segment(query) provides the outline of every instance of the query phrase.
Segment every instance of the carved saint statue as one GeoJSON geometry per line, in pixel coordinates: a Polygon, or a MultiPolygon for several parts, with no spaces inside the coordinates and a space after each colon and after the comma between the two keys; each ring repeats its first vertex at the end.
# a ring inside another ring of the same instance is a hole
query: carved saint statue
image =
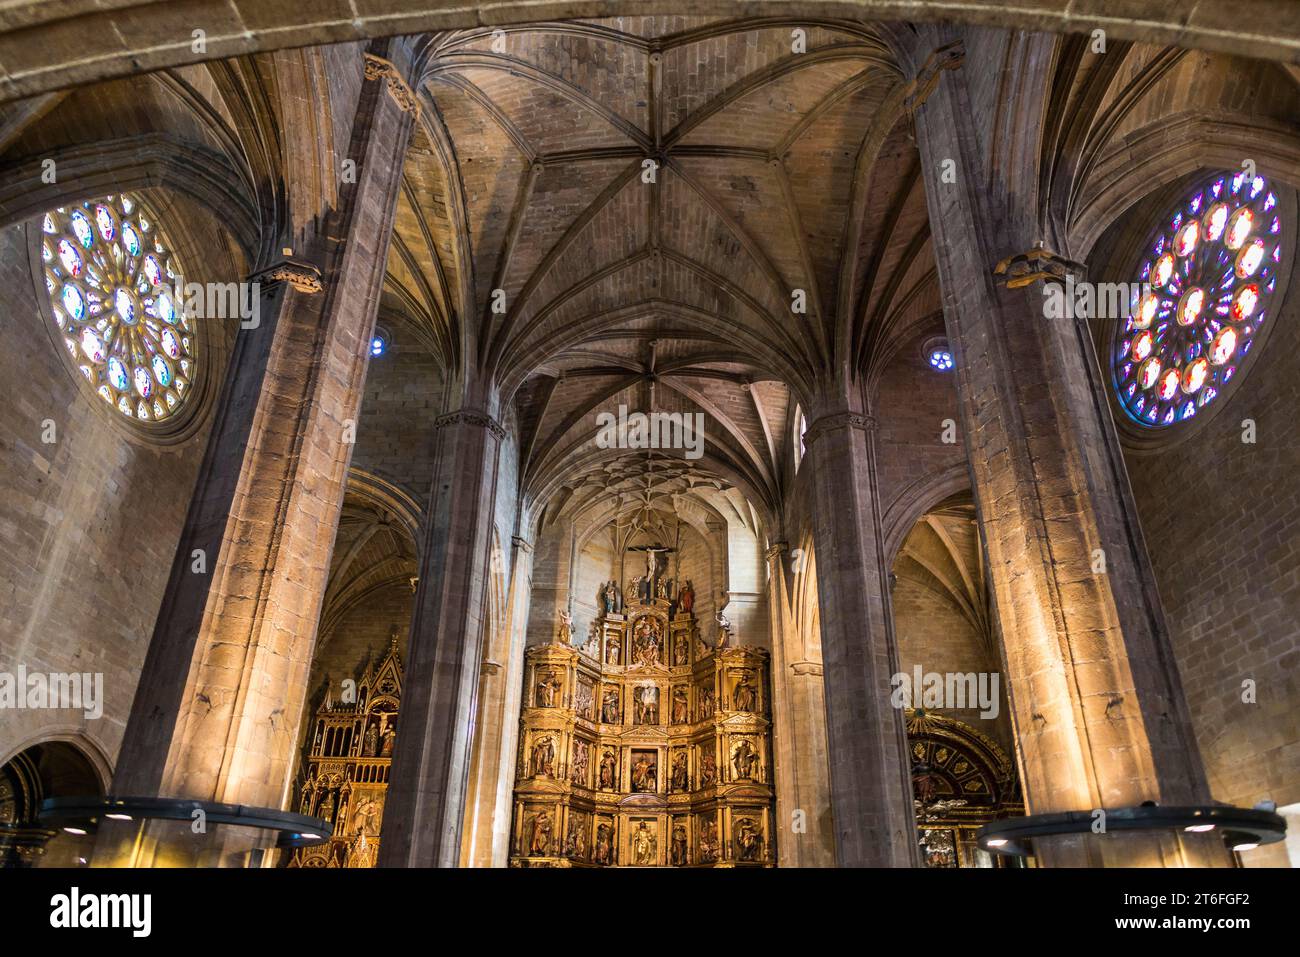
{"type": "Polygon", "coordinates": [[[657,763],[649,756],[643,753],[637,756],[632,769],[632,779],[633,791],[647,793],[655,792],[657,785],[657,763]]]}
{"type": "Polygon", "coordinates": [[[365,733],[363,751],[363,756],[368,757],[373,757],[377,756],[378,748],[378,738],[379,734],[377,724],[372,722],[365,733]]]}
{"type": "Polygon", "coordinates": [[[761,860],[763,843],[761,829],[755,819],[743,817],[736,822],[736,851],[738,860],[746,862],[752,862],[761,860]]]}
{"type": "Polygon", "coordinates": [[[559,613],[560,622],[557,628],[557,643],[567,645],[572,643],[573,633],[573,617],[571,612],[564,610],[559,613]]]}
{"type": "Polygon", "coordinates": [[[576,816],[571,818],[569,822],[565,853],[570,858],[584,859],[586,855],[586,835],[582,820],[576,816]]]}
{"type": "Polygon", "coordinates": [[[728,647],[732,635],[731,628],[731,624],[728,618],[719,610],[715,615],[715,620],[719,628],[716,646],[719,649],[724,649],[728,647]]]}
{"type": "Polygon", "coordinates": [[[615,756],[612,751],[607,750],[603,752],[599,767],[599,785],[600,789],[612,790],[616,788],[617,765],[615,756]]]}
{"type": "Polygon", "coordinates": [[[680,635],[675,639],[674,646],[674,653],[673,662],[675,666],[683,666],[689,664],[689,653],[688,640],[685,635],[680,635]]]}
{"type": "Polygon", "coordinates": [[[671,715],[672,724],[689,724],[689,707],[688,694],[686,688],[682,686],[676,686],[672,692],[671,715]]]}
{"type": "Polygon", "coordinates": [[[733,753],[733,764],[738,779],[753,779],[758,766],[759,755],[747,738],[742,740],[733,753]]]}
{"type": "Polygon", "coordinates": [[[532,775],[537,776],[552,776],[554,763],[555,751],[551,736],[545,736],[534,742],[532,753],[532,775]]]}
{"type": "Polygon", "coordinates": [[[619,694],[617,688],[609,688],[603,693],[601,718],[604,723],[618,723],[620,718],[619,694]]]}
{"type": "Polygon", "coordinates": [[[602,591],[602,597],[606,614],[615,614],[618,610],[618,605],[619,597],[617,584],[614,580],[610,580],[605,585],[602,591]]]}
{"type": "Polygon", "coordinates": [[[594,863],[608,866],[614,864],[613,834],[612,825],[603,822],[598,825],[596,833],[594,863]]]}
{"type": "Polygon", "coordinates": [[[672,579],[663,577],[658,579],[656,598],[667,600],[671,599],[672,585],[672,579]]]}
{"type": "Polygon", "coordinates": [[[552,821],[548,811],[542,810],[533,818],[529,846],[529,855],[544,856],[549,853],[552,830],[552,821]]]}
{"type": "Polygon", "coordinates": [[[659,657],[660,628],[658,620],[650,617],[644,617],[637,622],[634,629],[632,646],[636,663],[645,666],[652,666],[658,663],[659,657]]]}
{"type": "Polygon", "coordinates": [[[703,821],[699,842],[699,860],[704,863],[711,863],[717,860],[719,849],[719,845],[716,822],[711,818],[703,821]]]}
{"type": "Polygon", "coordinates": [[[633,836],[631,844],[633,855],[633,863],[637,865],[651,865],[655,863],[657,844],[654,833],[647,828],[646,822],[642,821],[633,836]]]}
{"type": "Polygon", "coordinates": [[[717,771],[716,760],[713,754],[705,753],[701,757],[700,788],[707,788],[712,786],[716,783],[717,777],[717,771]]]}
{"type": "Polygon", "coordinates": [[[380,757],[391,757],[394,749],[396,734],[394,726],[390,723],[383,733],[382,745],[380,752],[380,757]]]}
{"type": "Polygon", "coordinates": [[[689,790],[689,781],[688,758],[686,751],[680,751],[674,756],[671,773],[671,784],[674,791],[684,792],[689,790]]]}
{"type": "Polygon", "coordinates": [[[756,690],[749,675],[745,674],[740,680],[735,689],[733,705],[735,710],[739,711],[752,712],[756,710],[756,690]]]}
{"type": "Polygon", "coordinates": [[[555,673],[547,672],[538,683],[536,691],[536,706],[544,708],[555,708],[555,699],[558,688],[559,682],[555,673]]]}
{"type": "Polygon", "coordinates": [[[679,605],[681,610],[689,614],[693,613],[695,594],[692,581],[688,578],[685,583],[681,588],[679,592],[679,605]]]}
{"type": "Polygon", "coordinates": [[[606,654],[606,664],[620,664],[621,643],[618,637],[614,636],[610,636],[607,641],[606,654]]]}
{"type": "Polygon", "coordinates": [[[671,856],[673,866],[685,866],[688,862],[688,853],[687,834],[685,826],[681,824],[674,824],[672,831],[671,856]]]}
{"type": "Polygon", "coordinates": [[[644,604],[647,588],[646,579],[642,576],[636,576],[631,579],[629,587],[626,593],[635,596],[636,600],[644,604]]]}
{"type": "Polygon", "coordinates": [[[659,688],[651,686],[638,688],[635,710],[637,724],[658,724],[659,710],[659,688]]]}

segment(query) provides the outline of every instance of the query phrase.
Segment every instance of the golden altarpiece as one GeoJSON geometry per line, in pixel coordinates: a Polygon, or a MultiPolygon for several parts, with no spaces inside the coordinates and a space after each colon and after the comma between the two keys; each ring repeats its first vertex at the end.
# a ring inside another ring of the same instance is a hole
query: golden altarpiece
{"type": "Polygon", "coordinates": [[[633,866],[758,867],[774,865],[768,654],[760,649],[731,646],[725,618],[714,641],[702,639],[692,610],[693,593],[672,598],[657,585],[622,608],[616,597],[608,602],[592,639],[582,648],[572,647],[568,615],[552,643],[527,650],[510,862],[512,866],[633,866]]]}
{"type": "Polygon", "coordinates": [[[325,819],[334,825],[332,839],[319,845],[296,849],[289,867],[373,867],[377,858],[383,813],[402,690],[403,671],[395,630],[383,659],[369,662],[359,680],[344,682],[344,700],[335,702],[330,694],[315,715],[298,793],[298,813],[325,819]]]}
{"type": "Polygon", "coordinates": [[[1019,859],[990,855],[977,847],[978,828],[992,821],[1025,814],[1014,765],[1004,751],[990,738],[962,721],[919,709],[906,710],[906,728],[910,757],[914,806],[923,860],[927,867],[939,868],[1019,866],[1019,859]]]}

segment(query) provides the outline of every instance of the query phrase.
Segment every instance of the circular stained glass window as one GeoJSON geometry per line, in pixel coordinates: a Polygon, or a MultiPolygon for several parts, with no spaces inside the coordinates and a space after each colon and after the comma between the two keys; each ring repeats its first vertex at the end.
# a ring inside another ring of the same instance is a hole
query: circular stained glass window
{"type": "Polygon", "coordinates": [[[197,338],[182,307],[181,290],[177,288],[181,269],[159,224],[135,197],[123,193],[51,211],[43,218],[41,244],[44,277],[54,321],[72,360],[98,396],[124,416],[143,422],[159,422],[174,416],[186,401],[194,378],[197,338]]]}
{"type": "Polygon", "coordinates": [[[1240,368],[1265,323],[1271,320],[1277,272],[1282,259],[1281,220],[1277,196],[1265,177],[1248,177],[1243,173],[1218,175],[1187,193],[1154,230],[1137,265],[1129,319],[1112,344],[1111,365],[1120,404],[1133,420],[1148,428],[1160,428],[1191,419],[1215,401],[1240,368]]]}

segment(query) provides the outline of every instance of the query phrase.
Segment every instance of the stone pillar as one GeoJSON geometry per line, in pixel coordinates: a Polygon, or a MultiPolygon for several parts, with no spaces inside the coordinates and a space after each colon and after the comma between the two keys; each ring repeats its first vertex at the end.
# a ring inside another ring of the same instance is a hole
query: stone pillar
{"type": "MultiPolygon", "coordinates": [[[[932,54],[917,85],[930,93],[916,107],[915,122],[947,327],[957,364],[961,415],[992,584],[1028,813],[1133,806],[1149,799],[1167,805],[1204,804],[1209,795],[1114,428],[1086,321],[1044,318],[1043,283],[1060,279],[1075,266],[1037,246],[1035,193],[1033,182],[1039,140],[1002,133],[994,117],[1016,115],[1032,128],[1035,84],[1016,71],[1045,70],[1033,36],[1015,35],[1025,52],[1003,84],[969,85],[957,44],[932,54]],[[1012,91],[1000,110],[990,99],[1000,90],[1012,91]]],[[[1156,836],[1088,836],[1035,842],[1044,864],[1125,865],[1221,864],[1228,861],[1217,836],[1163,834],[1156,836]]]]}
{"type": "MultiPolygon", "coordinates": [[[[348,437],[357,418],[412,113],[391,91],[393,80],[380,76],[363,85],[350,152],[356,163],[356,182],[343,187],[339,208],[324,216],[304,255],[315,264],[283,261],[249,278],[260,284],[258,325],[239,331],[195,490],[129,717],[112,790],[122,796],[169,796],[279,808],[285,796],[352,445],[348,437]]],[[[102,832],[95,862],[149,864],[153,858],[102,832]]],[[[192,852],[204,863],[241,863],[236,855],[213,857],[219,834],[163,856],[176,863],[192,852]]]]}
{"type": "Polygon", "coordinates": [[[506,431],[483,411],[464,409],[437,420],[436,471],[427,522],[427,531],[409,648],[401,718],[387,795],[379,862],[381,866],[455,866],[459,865],[480,679],[499,452],[506,431]]]}
{"type": "Polygon", "coordinates": [[[835,865],[826,738],[826,716],[820,643],[801,632],[797,613],[792,607],[785,567],[786,542],[779,542],[768,548],[768,602],[772,656],[773,734],[778,865],[784,867],[822,867],[835,865]]]}
{"type": "MultiPolygon", "coordinates": [[[[512,797],[523,682],[524,657],[531,592],[532,545],[518,536],[513,538],[509,588],[499,633],[492,633],[492,645],[484,650],[482,665],[470,790],[467,800],[466,829],[461,858],[462,866],[507,866],[509,855],[509,833],[513,807],[512,797]]],[[[565,695],[571,695],[574,689],[565,689],[565,695]]]]}
{"type": "Polygon", "coordinates": [[[919,860],[902,710],[892,707],[890,677],[895,673],[897,657],[887,607],[886,567],[882,550],[874,467],[874,420],[847,401],[820,411],[804,435],[814,489],[814,529],[825,676],[826,719],[836,854],[840,866],[916,866],[919,860]]]}

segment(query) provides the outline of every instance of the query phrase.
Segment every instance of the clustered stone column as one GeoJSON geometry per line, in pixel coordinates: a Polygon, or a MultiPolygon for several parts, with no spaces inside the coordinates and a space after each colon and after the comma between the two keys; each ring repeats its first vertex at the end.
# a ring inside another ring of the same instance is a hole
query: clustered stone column
{"type": "MultiPolygon", "coordinates": [[[[350,154],[357,177],[341,190],[338,208],[324,214],[297,261],[281,261],[249,278],[260,285],[258,324],[238,334],[204,458],[129,719],[112,789],[117,796],[168,796],[279,808],[287,786],[352,444],[409,134],[413,123],[414,99],[390,63],[370,56],[353,128],[350,154]]],[[[95,864],[205,863],[242,864],[248,838],[227,841],[228,832],[194,836],[187,846],[136,840],[110,828],[101,832],[95,864]]]]}
{"type": "Polygon", "coordinates": [[[379,866],[458,866],[460,859],[480,679],[499,454],[506,430],[482,410],[464,409],[437,420],[436,468],[410,643],[401,718],[386,804],[379,866]]]}
{"type": "Polygon", "coordinates": [[[776,813],[778,864],[783,867],[833,866],[835,862],[825,721],[824,673],[819,637],[800,630],[809,626],[792,606],[801,596],[789,597],[790,581],[799,581],[799,574],[786,575],[787,543],[778,541],[768,549],[768,602],[772,660],[773,765],[776,788],[776,813]]]}
{"type": "MultiPolygon", "coordinates": [[[[1015,114],[1028,129],[1039,106],[1031,91],[1045,85],[1014,75],[1001,84],[968,84],[958,45],[947,44],[928,59],[915,121],[947,328],[957,362],[961,416],[987,554],[1029,813],[1133,806],[1150,799],[1168,805],[1207,804],[1209,795],[1174,660],[1085,321],[1044,318],[1042,283],[1062,277],[1071,264],[1036,246],[1034,191],[1005,185],[1035,181],[1037,137],[1002,135],[999,118],[1015,114]],[[1012,99],[998,108],[999,93],[1012,99]]],[[[1048,865],[1201,865],[1227,862],[1221,843],[1201,835],[1089,835],[1035,841],[1038,860],[1048,865]]],[[[1030,35],[1010,72],[1043,70],[1042,47],[1030,35]]]]}
{"type": "Polygon", "coordinates": [[[874,420],[849,401],[817,411],[804,437],[814,490],[814,537],[817,559],[831,793],[837,863],[841,866],[913,866],[919,862],[902,710],[892,707],[890,679],[895,671],[897,656],[886,608],[887,594],[874,469],[874,420]]]}

